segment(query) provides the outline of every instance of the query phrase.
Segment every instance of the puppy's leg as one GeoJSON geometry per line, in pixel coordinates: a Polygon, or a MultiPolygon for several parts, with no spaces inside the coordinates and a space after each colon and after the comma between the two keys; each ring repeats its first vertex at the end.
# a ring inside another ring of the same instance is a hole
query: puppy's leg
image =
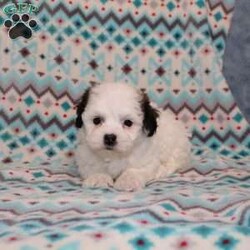
{"type": "Polygon", "coordinates": [[[145,186],[147,182],[153,178],[151,171],[139,169],[129,168],[122,173],[115,182],[114,187],[115,189],[123,191],[136,191],[141,189],[145,186]]]}
{"type": "Polygon", "coordinates": [[[89,176],[83,181],[83,185],[84,187],[103,188],[112,187],[113,185],[113,181],[112,177],[107,174],[103,173],[96,173],[89,176]]]}
{"type": "Polygon", "coordinates": [[[159,168],[156,174],[156,179],[163,178],[164,178],[178,171],[184,170],[190,168],[190,164],[192,159],[191,152],[191,150],[187,145],[186,150],[179,147],[172,153],[171,157],[167,159],[167,161],[162,160],[159,168]]]}

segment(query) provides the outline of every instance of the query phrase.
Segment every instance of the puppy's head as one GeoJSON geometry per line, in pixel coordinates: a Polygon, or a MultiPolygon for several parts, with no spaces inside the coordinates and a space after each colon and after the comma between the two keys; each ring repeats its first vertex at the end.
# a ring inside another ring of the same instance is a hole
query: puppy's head
{"type": "Polygon", "coordinates": [[[86,143],[93,151],[110,151],[120,153],[129,153],[140,138],[153,136],[157,128],[157,119],[158,115],[157,110],[151,107],[149,99],[147,95],[135,89],[129,85],[117,83],[108,83],[104,84],[98,85],[87,90],[82,97],[77,107],[77,117],[75,123],[76,127],[83,130],[86,143]]]}

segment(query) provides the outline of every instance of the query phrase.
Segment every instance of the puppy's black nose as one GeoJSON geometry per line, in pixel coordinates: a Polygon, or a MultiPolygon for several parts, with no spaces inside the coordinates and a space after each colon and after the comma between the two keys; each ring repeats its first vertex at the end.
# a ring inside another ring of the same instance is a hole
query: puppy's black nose
{"type": "Polygon", "coordinates": [[[104,144],[107,146],[114,146],[116,143],[117,136],[114,134],[105,134],[104,137],[104,144]]]}

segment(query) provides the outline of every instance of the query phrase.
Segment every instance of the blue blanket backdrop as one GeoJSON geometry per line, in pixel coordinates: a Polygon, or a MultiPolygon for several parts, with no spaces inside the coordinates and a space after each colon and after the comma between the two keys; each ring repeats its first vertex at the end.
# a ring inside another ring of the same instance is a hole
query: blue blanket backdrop
{"type": "Polygon", "coordinates": [[[226,43],[226,48],[224,58],[224,74],[227,80],[232,92],[235,97],[237,103],[246,117],[249,122],[250,120],[250,20],[249,16],[250,10],[250,0],[238,0],[235,5],[234,16],[233,16],[231,28],[226,43]]]}

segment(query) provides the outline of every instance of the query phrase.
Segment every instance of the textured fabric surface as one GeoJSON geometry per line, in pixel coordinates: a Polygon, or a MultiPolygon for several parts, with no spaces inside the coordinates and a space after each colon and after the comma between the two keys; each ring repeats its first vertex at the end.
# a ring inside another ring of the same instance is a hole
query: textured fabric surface
{"type": "MultiPolygon", "coordinates": [[[[127,82],[145,90],[153,101],[163,108],[167,108],[175,114],[176,118],[185,122],[193,134],[193,143],[205,145],[224,154],[224,145],[239,153],[238,145],[246,145],[245,155],[250,146],[249,127],[238,108],[221,72],[225,41],[233,11],[234,1],[230,0],[166,1],[159,3],[155,1],[122,1],[101,1],[87,2],[75,1],[32,1],[38,6],[39,12],[31,17],[39,23],[30,39],[18,38],[12,41],[8,36],[9,30],[3,26],[0,31],[1,71],[0,85],[1,89],[0,137],[3,144],[0,150],[0,156],[3,162],[45,160],[52,158],[72,159],[76,138],[76,130],[73,125],[75,114],[74,106],[82,93],[92,81],[122,81],[127,82]]],[[[3,0],[0,4],[3,8],[7,4],[3,0]]],[[[7,18],[5,14],[1,19],[3,23],[7,18]]]]}
{"type": "MultiPolygon", "coordinates": [[[[135,193],[127,193],[117,192],[111,189],[83,189],[75,167],[66,165],[62,166],[58,161],[33,167],[28,165],[7,167],[2,169],[0,173],[0,219],[0,240],[2,249],[109,249],[164,249],[162,244],[169,249],[229,249],[247,250],[249,246],[250,229],[249,225],[250,215],[250,196],[249,192],[250,184],[250,169],[236,169],[233,162],[218,169],[203,172],[196,167],[157,182],[150,183],[143,191],[135,193]]],[[[217,160],[204,161],[202,156],[196,159],[198,166],[219,164],[217,160]]]]}
{"type": "Polygon", "coordinates": [[[231,25],[229,36],[227,40],[225,53],[224,58],[224,67],[223,67],[225,76],[228,81],[230,87],[235,97],[237,102],[249,121],[250,121],[250,70],[249,72],[250,64],[250,21],[249,17],[250,7],[250,1],[246,0],[241,0],[236,2],[234,14],[232,21],[232,27],[231,25]]]}
{"type": "MultiPolygon", "coordinates": [[[[0,246],[5,249],[35,250],[43,249],[162,249],[163,245],[171,249],[232,249],[247,250],[249,245],[250,185],[249,167],[250,163],[250,128],[235,101],[222,73],[222,57],[234,7],[235,0],[137,0],[55,1],[29,1],[38,7],[38,12],[30,15],[30,19],[37,22],[38,26],[32,28],[28,22],[20,22],[26,33],[15,29],[17,24],[13,17],[1,12],[0,19],[0,129],[0,246]],[[189,169],[148,185],[145,190],[135,193],[124,193],[113,190],[91,189],[83,188],[74,161],[74,148],[76,144],[76,130],[74,126],[75,105],[84,90],[90,85],[92,81],[124,81],[144,90],[158,106],[172,111],[177,119],[182,120],[192,133],[194,159],[189,169]],[[19,34],[19,38],[12,40],[13,36],[19,34]],[[23,38],[31,34],[30,40],[23,38]]],[[[0,7],[4,8],[9,2],[1,0],[0,7]]],[[[21,21],[24,13],[18,13],[21,21]]]]}

